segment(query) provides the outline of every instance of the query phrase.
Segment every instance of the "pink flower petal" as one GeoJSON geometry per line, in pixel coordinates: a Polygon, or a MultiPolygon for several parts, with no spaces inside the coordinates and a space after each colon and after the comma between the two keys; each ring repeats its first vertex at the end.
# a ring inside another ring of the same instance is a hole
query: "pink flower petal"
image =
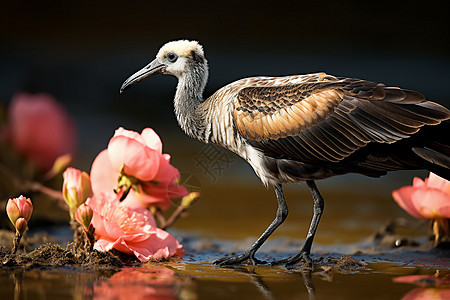
{"type": "Polygon", "coordinates": [[[393,191],[392,195],[397,203],[410,214],[418,218],[438,219],[441,218],[450,218],[450,182],[430,172],[430,176],[423,181],[416,177],[413,181],[413,186],[409,186],[393,191]]]}
{"type": "Polygon", "coordinates": [[[423,218],[431,219],[440,218],[450,218],[450,198],[447,194],[440,190],[436,189],[425,188],[421,188],[413,191],[411,196],[412,202],[415,208],[423,218]]]}
{"type": "Polygon", "coordinates": [[[31,201],[30,198],[25,197],[21,195],[17,198],[16,198],[12,200],[16,200],[16,203],[20,212],[20,217],[22,217],[27,220],[28,222],[31,217],[33,210],[33,206],[31,201]]]}
{"type": "Polygon", "coordinates": [[[410,214],[415,217],[420,218],[424,218],[424,217],[416,208],[412,201],[412,195],[415,190],[415,188],[410,186],[407,186],[394,191],[393,191],[392,195],[394,199],[399,205],[402,208],[410,214]]]}
{"type": "Polygon", "coordinates": [[[176,255],[182,256],[184,253],[182,247],[176,239],[168,233],[156,227],[155,220],[149,211],[145,209],[138,209],[134,210],[119,202],[118,197],[114,195],[100,194],[88,199],[87,203],[92,209],[93,213],[92,224],[95,229],[95,233],[97,240],[94,248],[103,251],[107,251],[113,248],[128,254],[133,254],[142,261],[146,261],[150,259],[159,259],[176,255]]]}
{"type": "Polygon", "coordinates": [[[159,170],[153,181],[160,182],[173,182],[179,179],[180,175],[179,170],[174,167],[170,164],[170,155],[168,154],[162,154],[160,158],[160,165],[159,170]]]}
{"type": "Polygon", "coordinates": [[[119,174],[113,167],[110,160],[109,155],[107,150],[103,150],[95,159],[92,165],[90,174],[92,189],[94,193],[111,193],[116,188],[118,181],[119,174]]]}
{"type": "Polygon", "coordinates": [[[188,193],[187,189],[183,186],[175,183],[180,177],[179,171],[170,164],[170,155],[164,154],[161,159],[159,171],[152,182],[144,183],[141,185],[144,193],[141,197],[141,202],[145,203],[149,206],[152,205],[156,205],[166,210],[172,203],[171,199],[180,198],[187,195],[188,193]]]}
{"type": "Polygon", "coordinates": [[[164,194],[164,196],[153,195],[153,194],[150,195],[144,192],[140,192],[139,194],[133,190],[131,190],[128,195],[122,203],[128,207],[134,209],[140,209],[147,208],[153,206],[159,207],[164,210],[169,208],[172,204],[172,201],[167,197],[167,193],[164,194]]]}
{"type": "Polygon", "coordinates": [[[147,191],[150,191],[150,194],[142,190],[138,193],[132,189],[130,191],[127,197],[123,200],[123,204],[133,209],[142,208],[148,208],[154,206],[158,207],[164,210],[168,209],[173,203],[171,199],[180,198],[188,194],[187,190],[184,186],[180,185],[172,185],[165,189],[153,189],[148,187],[151,183],[145,186],[147,187],[147,191]]]}
{"type": "Polygon", "coordinates": [[[160,138],[154,130],[150,128],[145,128],[142,132],[141,137],[145,140],[145,144],[152,149],[156,151],[160,154],[162,154],[162,143],[160,138]]]}
{"type": "Polygon", "coordinates": [[[418,187],[422,187],[426,186],[425,181],[424,182],[421,178],[415,177],[413,179],[413,187],[418,188],[418,187]]]}
{"type": "Polygon", "coordinates": [[[111,163],[114,169],[118,172],[124,167],[124,173],[143,181],[148,181],[153,179],[158,172],[159,164],[159,158],[160,154],[146,145],[135,139],[130,139],[129,137],[121,136],[115,136],[110,141],[108,147],[108,152],[111,163]]]}
{"type": "Polygon", "coordinates": [[[95,243],[93,248],[101,252],[106,252],[111,250],[112,248],[113,250],[113,245],[114,245],[111,241],[100,238],[95,243]]]}
{"type": "Polygon", "coordinates": [[[136,132],[131,130],[127,130],[122,127],[119,127],[115,132],[114,137],[122,136],[127,137],[131,139],[133,139],[143,144],[145,144],[145,141],[140,134],[136,132]]]}
{"type": "Polygon", "coordinates": [[[86,203],[93,211],[93,217],[91,222],[95,228],[95,234],[101,236],[110,240],[115,240],[117,236],[122,236],[124,232],[117,221],[117,217],[122,217],[121,222],[125,217],[118,210],[119,205],[119,201],[116,194],[111,193],[96,193],[93,197],[88,199],[86,203]]]}
{"type": "Polygon", "coordinates": [[[160,259],[176,255],[181,255],[185,253],[181,251],[181,246],[175,238],[165,231],[155,227],[156,231],[150,234],[148,238],[139,243],[135,243],[131,244],[128,240],[124,240],[125,244],[133,251],[137,258],[142,261],[146,261],[150,259],[160,260],[160,259]]]}
{"type": "Polygon", "coordinates": [[[142,199],[141,195],[138,195],[134,190],[130,190],[130,191],[128,195],[122,202],[123,204],[131,209],[142,209],[148,207],[147,203],[142,199]]]}
{"type": "Polygon", "coordinates": [[[6,206],[6,211],[9,218],[14,227],[17,220],[20,216],[20,211],[16,203],[17,202],[12,199],[9,199],[6,206]]]}
{"type": "Polygon", "coordinates": [[[450,181],[447,180],[435,174],[430,172],[430,174],[428,178],[426,179],[426,183],[429,188],[432,188],[444,191],[446,193],[450,196],[450,181]]]}
{"type": "Polygon", "coordinates": [[[172,205],[171,199],[181,198],[189,193],[184,186],[173,183],[179,179],[180,175],[177,169],[170,164],[170,155],[166,154],[161,155],[160,166],[158,173],[151,182],[144,182],[140,184],[141,190],[139,195],[135,191],[131,192],[124,201],[126,205],[132,208],[157,206],[164,210],[168,208],[172,205]]]}

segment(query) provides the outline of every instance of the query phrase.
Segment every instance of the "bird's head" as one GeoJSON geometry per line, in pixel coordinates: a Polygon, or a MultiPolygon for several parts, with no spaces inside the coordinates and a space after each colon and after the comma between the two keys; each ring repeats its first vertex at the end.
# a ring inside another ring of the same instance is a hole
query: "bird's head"
{"type": "Polygon", "coordinates": [[[120,90],[121,94],[126,89],[147,78],[159,74],[169,74],[181,78],[187,73],[200,69],[204,70],[207,75],[207,62],[204,55],[203,47],[197,41],[179,40],[169,42],[162,46],[158,52],[155,59],[143,68],[132,75],[124,82],[120,90]]]}

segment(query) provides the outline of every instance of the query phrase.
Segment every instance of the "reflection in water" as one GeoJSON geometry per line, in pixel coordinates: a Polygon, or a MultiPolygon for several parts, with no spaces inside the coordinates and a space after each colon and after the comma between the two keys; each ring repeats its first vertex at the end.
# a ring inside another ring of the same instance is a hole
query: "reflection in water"
{"type": "Polygon", "coordinates": [[[414,284],[421,287],[412,290],[405,294],[402,300],[429,300],[450,299],[450,275],[446,275],[442,277],[439,277],[439,273],[437,270],[434,275],[416,275],[402,276],[394,278],[393,281],[399,283],[407,283],[414,284]]]}
{"type": "MultiPolygon", "coordinates": [[[[276,298],[269,287],[264,281],[262,276],[255,272],[254,268],[250,269],[235,267],[227,267],[229,268],[249,276],[250,278],[250,282],[257,287],[258,290],[262,295],[265,299],[272,300],[276,298]]],[[[303,282],[306,288],[307,293],[310,300],[315,300],[315,287],[312,278],[312,269],[306,268],[299,271],[301,274],[303,282]]],[[[292,291],[294,293],[298,291],[292,291]]]]}
{"type": "Polygon", "coordinates": [[[20,272],[15,272],[13,273],[14,289],[14,300],[23,299],[22,292],[21,294],[22,278],[22,273],[20,272]]]}
{"type": "MultiPolygon", "coordinates": [[[[318,258],[316,268],[312,271],[300,267],[293,269],[265,266],[218,267],[206,262],[218,254],[209,245],[208,250],[197,250],[198,254],[183,261],[166,261],[133,268],[129,267],[119,270],[95,270],[75,267],[49,269],[36,263],[31,269],[24,270],[0,264],[0,299],[123,299],[127,300],[140,299],[180,299],[184,300],[207,299],[316,299],[365,299],[370,295],[369,299],[421,299],[450,299],[450,272],[446,257],[447,252],[437,255],[428,254],[419,258],[430,266],[432,261],[436,261],[440,271],[436,273],[431,269],[409,262],[405,268],[405,261],[396,261],[397,256],[383,256],[394,261],[384,262],[378,258],[373,262],[373,256],[359,255],[358,258],[369,261],[365,268],[355,267],[353,260],[328,258],[318,258]],[[401,283],[416,284],[423,288],[411,291],[411,287],[401,283]]],[[[419,260],[408,252],[408,260],[419,260]]],[[[222,244],[217,243],[220,251],[226,247],[222,244]]],[[[278,254],[275,250],[273,255],[285,256],[284,252],[278,254]]],[[[406,255],[403,250],[399,255],[406,255]]]]}
{"type": "Polygon", "coordinates": [[[86,287],[91,286],[94,281],[100,277],[110,276],[112,271],[86,272],[82,270],[77,271],[68,269],[40,269],[24,270],[20,268],[12,270],[0,270],[0,299],[12,299],[16,300],[21,299],[91,299],[90,293],[86,294],[86,287]]]}
{"type": "Polygon", "coordinates": [[[423,284],[432,282],[440,284],[431,286],[427,285],[411,290],[407,286],[392,281],[393,274],[408,274],[420,272],[420,269],[405,268],[401,265],[396,268],[381,266],[372,271],[354,272],[347,273],[334,268],[316,269],[312,272],[304,269],[286,270],[285,268],[264,266],[231,268],[219,268],[207,263],[190,263],[166,262],[152,265],[148,264],[141,267],[125,268],[120,271],[84,271],[80,269],[64,269],[4,270],[0,269],[0,299],[123,299],[127,300],[140,299],[180,299],[184,300],[207,299],[311,299],[366,299],[403,299],[450,299],[450,291],[447,280],[448,271],[441,271],[437,281],[433,275],[425,277],[424,275],[404,276],[402,280],[411,278],[423,284]]]}
{"type": "Polygon", "coordinates": [[[175,272],[164,267],[160,267],[145,265],[143,267],[133,268],[125,268],[108,279],[99,279],[94,283],[92,293],[93,299],[124,299],[128,300],[139,299],[177,299],[177,281],[175,276],[175,272]]]}
{"type": "Polygon", "coordinates": [[[248,275],[250,279],[250,282],[257,287],[258,291],[262,294],[264,298],[270,300],[275,299],[275,298],[272,292],[267,285],[263,280],[261,276],[255,272],[255,269],[250,269],[235,267],[237,268],[231,267],[229,267],[229,268],[237,271],[244,274],[248,275]]]}
{"type": "Polygon", "coordinates": [[[309,297],[310,300],[314,300],[315,298],[315,288],[314,284],[312,280],[312,270],[308,269],[306,269],[301,271],[303,281],[307,290],[309,297]]]}
{"type": "Polygon", "coordinates": [[[432,288],[415,288],[407,293],[402,299],[403,300],[443,300],[450,299],[450,289],[432,288]]]}

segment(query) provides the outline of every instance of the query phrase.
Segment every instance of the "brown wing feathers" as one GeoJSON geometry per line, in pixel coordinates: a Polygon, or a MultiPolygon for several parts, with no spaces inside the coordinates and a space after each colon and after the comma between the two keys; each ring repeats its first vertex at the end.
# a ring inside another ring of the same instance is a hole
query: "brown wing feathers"
{"type": "Polygon", "coordinates": [[[235,101],[234,120],[238,132],[253,145],[273,155],[291,158],[306,162],[316,162],[323,161],[338,162],[371,142],[390,143],[406,138],[419,131],[422,126],[439,124],[443,120],[450,118],[450,112],[442,106],[425,100],[420,93],[393,87],[387,87],[382,84],[357,79],[341,78],[315,74],[305,79],[302,83],[270,86],[266,82],[264,87],[244,87],[238,94],[235,101]]]}
{"type": "Polygon", "coordinates": [[[295,135],[300,131],[318,124],[322,119],[327,117],[339,103],[342,97],[342,92],[335,90],[330,90],[318,91],[313,94],[305,88],[301,89],[297,86],[284,86],[271,89],[267,87],[259,88],[245,88],[239,93],[234,113],[235,124],[239,131],[246,139],[257,140],[262,140],[285,137],[295,135]]]}

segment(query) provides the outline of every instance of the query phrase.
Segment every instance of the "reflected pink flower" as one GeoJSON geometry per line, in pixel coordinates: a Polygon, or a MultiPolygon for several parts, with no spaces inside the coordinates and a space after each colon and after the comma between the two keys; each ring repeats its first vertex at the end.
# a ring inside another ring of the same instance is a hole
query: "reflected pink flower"
{"type": "Polygon", "coordinates": [[[144,262],[152,259],[157,260],[174,256],[184,256],[184,251],[181,244],[172,236],[164,230],[157,228],[153,215],[146,209],[131,209],[119,201],[121,195],[98,193],[85,202],[93,209],[93,217],[91,222],[95,229],[96,242],[93,248],[102,251],[109,251],[113,248],[124,253],[134,255],[140,260],[144,262]]]}
{"type": "Polygon", "coordinates": [[[397,190],[393,191],[392,195],[394,199],[399,205],[401,207],[414,217],[425,219],[446,219],[450,218],[450,182],[432,173],[430,173],[429,177],[423,181],[419,178],[415,177],[413,181],[413,185],[404,187],[397,190]]]}
{"type": "Polygon", "coordinates": [[[450,277],[448,276],[441,278],[437,277],[433,275],[408,275],[406,276],[400,276],[393,279],[394,282],[399,283],[408,283],[423,287],[450,287],[450,277]]]}
{"type": "Polygon", "coordinates": [[[7,135],[11,142],[18,152],[27,157],[44,170],[49,170],[55,161],[59,156],[67,154],[74,155],[77,145],[77,135],[74,121],[64,108],[51,95],[43,93],[38,94],[18,93],[13,98],[9,107],[9,122],[6,129],[7,135]]]}
{"type": "Polygon", "coordinates": [[[125,268],[108,279],[103,279],[94,283],[93,292],[93,299],[122,299],[126,300],[143,299],[176,299],[178,289],[175,272],[169,269],[161,267],[157,267],[145,265],[145,266],[137,268],[125,268]]]}
{"type": "Polygon", "coordinates": [[[407,283],[414,284],[422,288],[417,288],[410,291],[401,299],[406,300],[433,299],[439,300],[440,299],[450,299],[450,277],[448,276],[441,278],[431,275],[411,275],[407,276],[402,276],[394,278],[393,281],[399,283],[407,283]]]}
{"type": "Polygon", "coordinates": [[[402,297],[402,300],[445,300],[450,299],[450,289],[432,288],[415,288],[402,297]]]}
{"type": "Polygon", "coordinates": [[[170,198],[180,198],[188,194],[187,190],[182,186],[176,183],[180,175],[177,169],[170,164],[170,155],[162,153],[162,144],[160,138],[152,129],[148,128],[144,129],[141,134],[121,128],[118,128],[110,141],[107,149],[101,152],[94,161],[91,170],[91,180],[94,193],[103,192],[109,193],[120,185],[124,185],[129,187],[129,193],[124,203],[132,208],[156,206],[166,210],[171,204],[170,198]]]}

